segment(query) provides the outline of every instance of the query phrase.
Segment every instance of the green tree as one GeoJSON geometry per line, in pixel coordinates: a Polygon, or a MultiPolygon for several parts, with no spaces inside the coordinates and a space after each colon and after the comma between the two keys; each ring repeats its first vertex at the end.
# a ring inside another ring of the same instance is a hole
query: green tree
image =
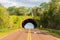
{"type": "Polygon", "coordinates": [[[55,28],[55,20],[56,22],[55,18],[56,10],[57,9],[56,2],[55,0],[51,0],[51,2],[49,2],[47,6],[47,4],[44,4],[43,8],[44,6],[43,16],[41,19],[41,22],[44,27],[49,28],[55,28]],[[46,8],[45,6],[46,5],[46,8]]]}
{"type": "Polygon", "coordinates": [[[19,14],[18,12],[18,15],[27,15],[29,11],[28,8],[24,7],[19,7],[18,10],[19,14]]]}
{"type": "Polygon", "coordinates": [[[56,22],[56,29],[60,29],[60,2],[57,2],[57,13],[55,14],[56,22]]]}
{"type": "Polygon", "coordinates": [[[43,13],[42,12],[41,8],[37,7],[33,7],[32,10],[33,15],[35,16],[39,16],[43,13]]]}
{"type": "Polygon", "coordinates": [[[41,3],[40,6],[40,8],[44,11],[48,10],[49,6],[49,3],[43,2],[45,3],[41,3]]]}
{"type": "Polygon", "coordinates": [[[17,15],[16,10],[18,9],[14,6],[10,7],[6,10],[8,10],[10,15],[17,15]]]}
{"type": "Polygon", "coordinates": [[[8,18],[9,14],[7,10],[6,11],[6,7],[5,9],[1,4],[0,7],[0,28],[4,28],[8,27],[8,18]]]}
{"type": "Polygon", "coordinates": [[[28,8],[24,7],[19,7],[11,6],[13,7],[9,7],[8,10],[11,16],[12,15],[27,15],[29,11],[28,8]]]}

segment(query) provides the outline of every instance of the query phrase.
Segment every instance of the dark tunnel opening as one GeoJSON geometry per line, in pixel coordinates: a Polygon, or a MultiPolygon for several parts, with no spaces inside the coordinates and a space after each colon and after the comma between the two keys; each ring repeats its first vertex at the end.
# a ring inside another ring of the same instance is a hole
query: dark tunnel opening
{"type": "Polygon", "coordinates": [[[35,20],[33,19],[27,19],[22,22],[22,27],[25,28],[24,26],[26,25],[24,24],[31,23],[34,25],[34,28],[38,27],[37,26],[37,24],[35,20]]]}

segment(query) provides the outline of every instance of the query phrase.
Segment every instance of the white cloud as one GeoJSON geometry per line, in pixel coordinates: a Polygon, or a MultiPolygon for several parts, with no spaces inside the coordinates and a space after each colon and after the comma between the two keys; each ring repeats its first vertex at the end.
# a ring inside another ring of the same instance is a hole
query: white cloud
{"type": "Polygon", "coordinates": [[[11,1],[7,0],[0,0],[0,3],[11,3],[11,1]]]}
{"type": "Polygon", "coordinates": [[[31,2],[31,3],[24,4],[26,3],[20,1],[18,2],[11,0],[0,0],[0,2],[3,6],[4,4],[4,7],[15,6],[19,7],[20,6],[31,7],[33,7],[39,4],[30,4],[32,3],[36,3],[41,2],[39,3],[43,2],[47,2],[46,1],[48,2],[48,0],[27,0],[31,2]]]}
{"type": "Polygon", "coordinates": [[[40,2],[42,0],[28,0],[31,2],[40,2]]]}
{"type": "Polygon", "coordinates": [[[49,2],[51,0],[28,0],[31,2],[49,2]]]}
{"type": "Polygon", "coordinates": [[[0,3],[6,7],[13,6],[18,6],[16,7],[21,6],[28,6],[26,5],[25,4],[20,2],[21,3],[17,2],[16,2],[8,0],[0,0],[0,3]]]}
{"type": "Polygon", "coordinates": [[[20,6],[30,7],[34,7],[35,5],[23,4],[25,3],[18,2],[7,0],[0,0],[0,2],[3,6],[4,4],[4,7],[15,6],[19,7],[20,6]]]}

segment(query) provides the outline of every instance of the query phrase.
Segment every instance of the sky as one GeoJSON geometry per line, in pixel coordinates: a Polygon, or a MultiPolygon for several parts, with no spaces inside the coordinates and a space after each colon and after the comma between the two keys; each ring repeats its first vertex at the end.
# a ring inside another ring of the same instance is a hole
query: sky
{"type": "Polygon", "coordinates": [[[34,29],[34,25],[31,23],[27,23],[24,27],[27,29],[34,29]]]}
{"type": "Polygon", "coordinates": [[[20,6],[31,7],[37,6],[44,2],[49,2],[49,0],[0,0],[0,5],[1,3],[4,7],[15,6],[19,7],[20,6]]]}

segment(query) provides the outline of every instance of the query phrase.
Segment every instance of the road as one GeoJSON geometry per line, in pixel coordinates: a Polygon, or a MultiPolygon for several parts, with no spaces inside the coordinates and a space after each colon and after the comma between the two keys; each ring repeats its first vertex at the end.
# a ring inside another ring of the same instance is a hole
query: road
{"type": "Polygon", "coordinates": [[[28,30],[24,29],[22,30],[18,30],[18,31],[6,36],[7,37],[0,38],[0,40],[60,40],[58,38],[54,37],[51,35],[49,35],[45,33],[41,32],[38,30],[32,30],[34,29],[30,30],[31,29],[28,30]]]}

